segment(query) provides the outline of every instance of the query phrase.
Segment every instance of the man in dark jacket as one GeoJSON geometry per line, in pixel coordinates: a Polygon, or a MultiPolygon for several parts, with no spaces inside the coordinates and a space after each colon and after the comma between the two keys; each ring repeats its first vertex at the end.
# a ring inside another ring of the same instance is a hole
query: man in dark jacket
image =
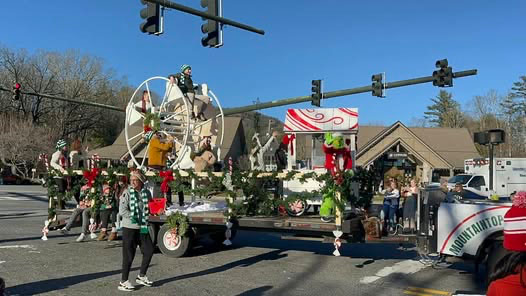
{"type": "Polygon", "coordinates": [[[279,148],[276,150],[275,155],[276,163],[278,172],[286,169],[288,164],[287,156],[286,151],[287,153],[287,145],[283,143],[280,143],[279,148]]]}
{"type": "Polygon", "coordinates": [[[179,88],[183,94],[187,97],[190,104],[191,113],[192,119],[197,118],[201,120],[205,121],[204,110],[210,101],[209,97],[205,95],[196,95],[193,83],[191,76],[192,70],[190,65],[185,64],[181,66],[181,73],[173,74],[169,76],[171,83],[176,83],[179,88]]]}

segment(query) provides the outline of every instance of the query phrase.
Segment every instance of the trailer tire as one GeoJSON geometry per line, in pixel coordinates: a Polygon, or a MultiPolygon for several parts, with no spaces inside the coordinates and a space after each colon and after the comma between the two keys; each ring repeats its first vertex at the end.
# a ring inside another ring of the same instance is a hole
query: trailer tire
{"type": "Polygon", "coordinates": [[[490,275],[494,272],[498,262],[506,255],[509,251],[504,248],[503,245],[502,241],[495,241],[490,248],[488,252],[488,255],[486,263],[486,281],[488,285],[489,283],[489,279],[490,275]]]}
{"type": "Polygon", "coordinates": [[[158,233],[157,239],[157,243],[160,250],[163,254],[169,257],[176,258],[182,257],[188,252],[191,247],[191,238],[188,232],[182,237],[178,234],[174,236],[169,226],[165,224],[160,229],[158,233]]]}

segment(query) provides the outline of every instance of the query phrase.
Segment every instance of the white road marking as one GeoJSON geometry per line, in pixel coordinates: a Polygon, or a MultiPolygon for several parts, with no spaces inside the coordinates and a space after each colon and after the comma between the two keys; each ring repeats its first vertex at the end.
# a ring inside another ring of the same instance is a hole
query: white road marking
{"type": "Polygon", "coordinates": [[[0,264],[7,262],[5,261],[0,261],[0,264]]]}
{"type": "Polygon", "coordinates": [[[24,197],[20,197],[4,196],[0,196],[0,200],[11,200],[20,201],[27,200],[31,200],[30,198],[24,197]]]}
{"type": "Polygon", "coordinates": [[[387,276],[394,273],[410,274],[415,273],[427,267],[418,261],[414,260],[407,260],[396,263],[395,265],[388,267],[384,267],[373,276],[367,276],[360,279],[360,283],[367,284],[371,283],[379,279],[387,276]]]}
{"type": "Polygon", "coordinates": [[[8,245],[6,246],[0,246],[0,249],[12,249],[21,248],[36,249],[31,245],[8,245]]]}

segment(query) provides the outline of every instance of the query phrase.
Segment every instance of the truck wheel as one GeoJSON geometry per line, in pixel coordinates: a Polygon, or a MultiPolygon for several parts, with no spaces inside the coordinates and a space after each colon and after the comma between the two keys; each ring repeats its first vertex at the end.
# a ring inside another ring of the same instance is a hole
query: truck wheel
{"type": "Polygon", "coordinates": [[[172,232],[168,225],[163,225],[159,230],[157,238],[158,246],[162,253],[168,257],[177,258],[184,256],[190,248],[191,244],[191,238],[188,232],[182,237],[176,233],[172,232]]]}
{"type": "Polygon", "coordinates": [[[503,245],[502,241],[495,241],[488,252],[488,256],[486,264],[486,281],[489,285],[489,279],[490,275],[494,272],[497,264],[509,251],[504,248],[503,245]]]}

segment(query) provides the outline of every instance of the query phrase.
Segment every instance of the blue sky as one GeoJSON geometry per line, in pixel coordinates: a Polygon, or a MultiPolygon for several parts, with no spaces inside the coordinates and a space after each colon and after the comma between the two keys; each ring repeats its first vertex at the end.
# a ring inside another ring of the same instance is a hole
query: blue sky
{"type": "MultiPolygon", "coordinates": [[[[263,101],[309,95],[311,79],[324,79],[324,92],[368,85],[372,74],[386,72],[387,81],[399,80],[431,75],[436,59],[447,58],[455,71],[477,68],[479,72],[478,76],[456,79],[452,91],[455,99],[464,104],[477,95],[482,95],[493,89],[504,95],[521,75],[526,75],[526,1],[349,1],[277,0],[257,1],[223,0],[225,17],[265,30],[264,36],[228,26],[224,31],[224,46],[216,50],[200,46],[202,18],[171,10],[165,13],[165,34],[157,37],[139,32],[141,4],[139,0],[41,1],[18,0],[2,2],[3,15],[0,21],[0,44],[13,49],[60,51],[71,49],[103,58],[107,66],[115,70],[118,76],[125,76],[130,84],[136,86],[149,77],[177,72],[181,64],[190,64],[193,68],[194,82],[208,83],[226,108],[250,104],[258,97],[263,101]]],[[[374,98],[370,93],[330,99],[323,102],[323,107],[358,107],[360,112],[360,122],[391,124],[398,120],[407,124],[415,117],[422,117],[426,107],[440,89],[429,84],[387,90],[386,99],[374,98]]],[[[262,112],[283,120],[287,107],[278,107],[262,112]]],[[[180,0],[175,2],[199,9],[200,0],[180,0]]],[[[309,102],[294,107],[311,107],[309,102]]]]}

